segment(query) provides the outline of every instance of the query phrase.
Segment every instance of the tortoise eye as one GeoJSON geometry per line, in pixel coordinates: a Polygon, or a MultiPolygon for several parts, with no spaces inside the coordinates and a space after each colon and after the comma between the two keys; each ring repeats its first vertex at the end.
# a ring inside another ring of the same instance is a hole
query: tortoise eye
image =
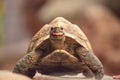
{"type": "Polygon", "coordinates": [[[63,27],[60,27],[61,30],[63,30],[63,27]]]}
{"type": "Polygon", "coordinates": [[[51,27],[51,30],[53,30],[53,27],[51,27]]]}

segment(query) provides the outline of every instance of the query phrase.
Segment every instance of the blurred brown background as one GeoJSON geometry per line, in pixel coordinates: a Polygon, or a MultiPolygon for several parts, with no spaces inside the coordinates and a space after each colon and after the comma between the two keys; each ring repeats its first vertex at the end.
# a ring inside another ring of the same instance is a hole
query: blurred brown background
{"type": "Polygon", "coordinates": [[[48,23],[55,18],[59,16],[63,17],[67,19],[73,23],[79,25],[90,41],[94,52],[102,62],[104,66],[105,72],[105,74],[109,75],[113,75],[120,74],[120,1],[118,0],[0,0],[0,70],[12,70],[16,62],[25,54],[28,47],[30,41],[32,37],[44,24],[48,23]]]}

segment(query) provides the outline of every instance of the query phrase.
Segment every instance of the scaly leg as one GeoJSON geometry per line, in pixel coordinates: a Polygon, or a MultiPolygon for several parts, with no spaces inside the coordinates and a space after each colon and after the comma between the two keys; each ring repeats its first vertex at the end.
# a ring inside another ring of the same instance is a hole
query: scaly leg
{"type": "Polygon", "coordinates": [[[37,61],[41,54],[39,53],[33,52],[31,52],[29,53],[24,56],[22,56],[24,57],[20,59],[16,65],[13,70],[13,72],[22,74],[32,78],[35,74],[36,72],[35,68],[34,70],[34,65],[37,61]]]}
{"type": "Polygon", "coordinates": [[[85,48],[81,47],[80,47],[76,49],[76,51],[78,55],[82,61],[83,62],[88,66],[89,70],[86,71],[85,69],[84,74],[87,76],[89,73],[90,71],[90,73],[93,72],[96,79],[97,80],[101,80],[103,78],[104,74],[103,66],[102,65],[98,58],[91,52],[86,50],[85,48]]]}

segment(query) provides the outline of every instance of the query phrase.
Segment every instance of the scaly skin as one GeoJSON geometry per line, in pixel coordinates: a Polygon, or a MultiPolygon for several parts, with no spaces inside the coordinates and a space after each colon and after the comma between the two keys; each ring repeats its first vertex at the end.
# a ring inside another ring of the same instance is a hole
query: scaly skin
{"type": "Polygon", "coordinates": [[[27,76],[32,78],[35,74],[36,73],[36,69],[35,71],[34,66],[36,62],[40,56],[41,54],[40,53],[30,52],[31,53],[27,54],[22,58],[21,58],[14,68],[13,71],[13,72],[23,74],[27,76]]]}
{"type": "MultiPolygon", "coordinates": [[[[95,56],[84,48],[77,48],[77,50],[76,51],[79,56],[83,62],[87,65],[94,75],[96,79],[97,80],[102,80],[100,79],[104,76],[104,72],[103,67],[101,63],[96,56],[95,56]]],[[[82,73],[86,76],[89,76],[89,73],[85,73],[88,71],[86,71],[82,73]]]]}

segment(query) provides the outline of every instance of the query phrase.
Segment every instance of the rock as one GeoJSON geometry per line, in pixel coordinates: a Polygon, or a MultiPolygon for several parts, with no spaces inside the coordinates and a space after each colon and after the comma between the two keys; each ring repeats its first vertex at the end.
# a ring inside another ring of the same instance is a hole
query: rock
{"type": "Polygon", "coordinates": [[[85,9],[87,10],[84,10],[83,15],[82,21],[81,25],[84,27],[80,28],[84,30],[82,31],[86,31],[85,32],[92,45],[94,53],[96,54],[103,64],[105,72],[105,74],[112,75],[116,75],[120,73],[120,67],[119,62],[120,64],[120,57],[119,59],[120,53],[119,55],[120,51],[120,31],[119,27],[120,27],[119,19],[108,9],[102,6],[92,6],[88,8],[85,9]]]}

